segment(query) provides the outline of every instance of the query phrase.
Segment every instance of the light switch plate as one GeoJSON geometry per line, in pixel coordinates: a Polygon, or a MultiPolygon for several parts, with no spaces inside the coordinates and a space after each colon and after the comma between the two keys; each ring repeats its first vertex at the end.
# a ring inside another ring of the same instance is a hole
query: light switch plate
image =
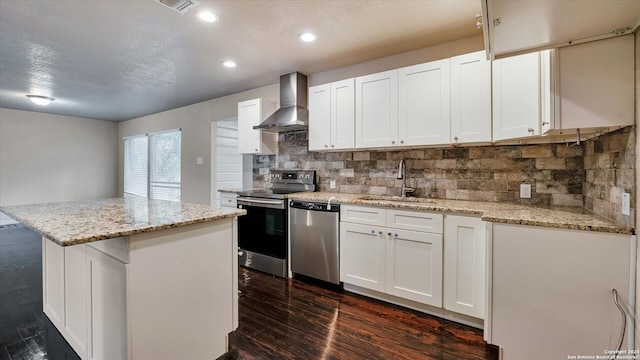
{"type": "Polygon", "coordinates": [[[520,198],[531,198],[531,184],[521,184],[520,187],[520,198]]]}
{"type": "Polygon", "coordinates": [[[203,165],[203,157],[197,157],[196,160],[196,165],[203,165]]]}
{"type": "Polygon", "coordinates": [[[336,187],[336,181],[332,179],[331,180],[330,178],[329,183],[331,189],[335,189],[336,187]]]}
{"type": "Polygon", "coordinates": [[[629,216],[630,214],[630,194],[628,193],[623,193],[622,196],[622,207],[621,211],[623,215],[625,215],[629,216]]]}

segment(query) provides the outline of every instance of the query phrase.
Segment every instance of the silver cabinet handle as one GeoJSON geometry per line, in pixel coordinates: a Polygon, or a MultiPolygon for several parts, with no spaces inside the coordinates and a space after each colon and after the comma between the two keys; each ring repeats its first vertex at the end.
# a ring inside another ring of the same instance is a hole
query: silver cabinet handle
{"type": "Polygon", "coordinates": [[[454,137],[454,141],[458,142],[456,141],[458,141],[458,137],[456,137],[458,136],[454,137]]]}
{"type": "Polygon", "coordinates": [[[532,128],[528,128],[528,132],[533,133],[534,131],[534,129],[532,128]]]}
{"type": "Polygon", "coordinates": [[[402,140],[399,142],[402,144],[404,144],[404,141],[402,140]]]}
{"type": "Polygon", "coordinates": [[[542,123],[543,127],[544,125],[548,125],[551,123],[547,121],[543,122],[542,123]]]}
{"type": "Polygon", "coordinates": [[[393,141],[390,143],[395,144],[395,141],[393,141]]]}

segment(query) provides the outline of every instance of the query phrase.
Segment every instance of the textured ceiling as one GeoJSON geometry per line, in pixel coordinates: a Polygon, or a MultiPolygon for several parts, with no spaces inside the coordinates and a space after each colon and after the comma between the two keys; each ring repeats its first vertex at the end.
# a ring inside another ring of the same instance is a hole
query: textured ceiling
{"type": "Polygon", "coordinates": [[[252,0],[202,1],[199,7],[183,16],[151,0],[70,0],[40,1],[0,0],[0,107],[37,111],[99,119],[122,121],[278,82],[279,75],[294,71],[311,74],[432,45],[478,35],[474,17],[480,10],[480,0],[380,0],[376,1],[252,0]],[[26,94],[36,94],[53,97],[55,101],[45,108],[29,103],[26,94]],[[197,12],[208,8],[218,15],[219,22],[207,24],[196,17],[197,12]],[[320,37],[314,44],[300,43],[296,34],[310,29],[320,37]],[[239,65],[234,69],[223,68],[220,62],[233,58],[239,65]]]}

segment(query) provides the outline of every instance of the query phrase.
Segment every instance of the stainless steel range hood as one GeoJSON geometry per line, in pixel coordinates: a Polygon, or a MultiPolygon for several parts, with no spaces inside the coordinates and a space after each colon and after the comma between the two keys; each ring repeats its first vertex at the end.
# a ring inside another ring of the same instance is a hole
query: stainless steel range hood
{"type": "Polygon", "coordinates": [[[299,72],[296,72],[280,76],[280,109],[266,119],[254,128],[264,131],[280,133],[292,131],[305,130],[308,128],[307,90],[307,77],[299,72]]]}

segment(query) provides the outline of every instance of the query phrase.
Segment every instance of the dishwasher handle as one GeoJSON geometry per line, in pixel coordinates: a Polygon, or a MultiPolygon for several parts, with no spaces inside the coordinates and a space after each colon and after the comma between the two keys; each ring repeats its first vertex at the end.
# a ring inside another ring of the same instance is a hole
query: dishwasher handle
{"type": "Polygon", "coordinates": [[[335,212],[339,212],[340,206],[339,204],[332,204],[328,210],[328,203],[326,202],[303,201],[297,200],[291,200],[289,204],[290,208],[295,209],[300,209],[312,211],[335,212]]]}

